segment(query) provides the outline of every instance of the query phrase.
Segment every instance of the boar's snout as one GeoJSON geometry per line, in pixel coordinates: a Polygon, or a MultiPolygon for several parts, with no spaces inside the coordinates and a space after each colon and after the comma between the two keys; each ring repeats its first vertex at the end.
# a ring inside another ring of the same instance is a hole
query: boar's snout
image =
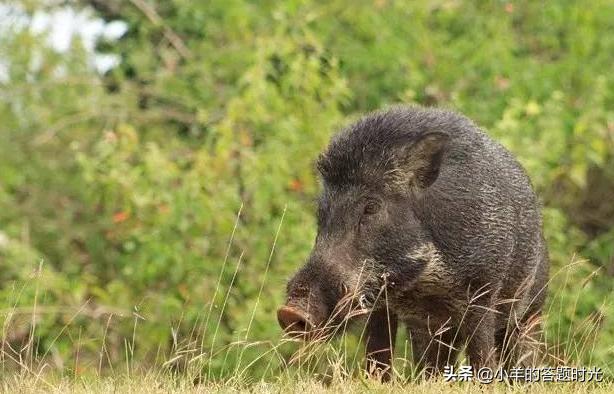
{"type": "Polygon", "coordinates": [[[306,313],[294,307],[288,306],[284,306],[279,309],[277,313],[278,321],[282,329],[288,333],[306,333],[311,330],[312,326],[309,318],[306,313]]]}
{"type": "Polygon", "coordinates": [[[278,321],[282,329],[288,334],[308,340],[324,336],[329,328],[330,318],[339,296],[334,289],[334,284],[331,280],[330,275],[322,274],[322,268],[313,257],[304,267],[300,269],[288,283],[287,290],[287,298],[285,303],[277,312],[278,321]]]}

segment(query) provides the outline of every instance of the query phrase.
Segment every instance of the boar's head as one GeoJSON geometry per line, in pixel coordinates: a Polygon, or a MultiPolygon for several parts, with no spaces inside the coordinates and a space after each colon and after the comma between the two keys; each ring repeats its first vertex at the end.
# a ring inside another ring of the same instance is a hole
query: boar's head
{"type": "Polygon", "coordinates": [[[429,234],[422,222],[419,212],[426,190],[437,180],[449,135],[422,125],[414,125],[404,112],[392,111],[368,116],[334,137],[326,151],[320,157],[317,165],[323,182],[323,190],[318,203],[318,229],[314,247],[306,263],[287,284],[287,303],[278,310],[278,321],[285,331],[303,336],[320,332],[327,332],[349,318],[384,306],[387,298],[400,282],[405,287],[415,281],[426,262],[415,258],[415,251],[430,242],[429,234]]]}

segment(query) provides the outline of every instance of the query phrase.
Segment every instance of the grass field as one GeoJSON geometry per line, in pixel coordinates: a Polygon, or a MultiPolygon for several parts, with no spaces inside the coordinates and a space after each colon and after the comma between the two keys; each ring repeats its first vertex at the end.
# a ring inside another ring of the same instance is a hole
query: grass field
{"type": "MultiPolygon", "coordinates": [[[[135,360],[133,356],[140,333],[136,317],[132,340],[124,342],[124,361],[112,363],[106,345],[107,337],[85,340],[78,338],[66,338],[73,343],[73,365],[63,365],[59,368],[53,354],[41,353],[42,344],[29,342],[16,352],[5,340],[0,352],[0,391],[8,393],[19,392],[85,393],[136,392],[158,393],[169,392],[285,392],[318,393],[323,391],[351,393],[374,392],[407,392],[442,393],[487,392],[582,393],[587,392],[610,393],[614,388],[611,362],[593,357],[600,345],[598,340],[602,322],[593,318],[563,323],[559,310],[570,306],[562,290],[568,287],[568,280],[564,280],[552,291],[545,314],[545,327],[538,344],[540,358],[535,365],[555,371],[553,382],[539,380],[528,383],[513,379],[481,384],[476,376],[468,381],[447,381],[444,376],[426,379],[411,360],[411,347],[402,332],[397,343],[392,381],[384,385],[367,377],[363,369],[364,361],[360,326],[343,326],[344,334],[327,341],[303,342],[281,335],[274,341],[249,341],[239,340],[223,346],[208,348],[197,341],[197,334],[190,342],[175,346],[171,355],[161,352],[146,364],[141,360],[135,360]],[[586,381],[556,381],[556,366],[579,368],[598,367],[602,373],[599,378],[586,381]],[[92,345],[99,346],[98,357],[93,359],[84,349],[92,353],[92,345]],[[564,324],[568,331],[560,331],[564,324]]],[[[553,278],[574,276],[583,262],[577,261],[552,274],[553,278]]],[[[585,294],[584,288],[589,285],[593,275],[589,274],[576,288],[575,301],[570,305],[574,308],[585,294]]],[[[70,320],[57,334],[55,340],[64,340],[65,333],[74,323],[70,320]]],[[[35,304],[28,318],[35,323],[42,308],[35,304]]],[[[462,355],[455,368],[468,363],[462,355]]],[[[225,308],[229,298],[227,293],[221,308],[225,308]]],[[[13,316],[20,312],[14,308],[8,315],[13,316]]],[[[2,337],[10,335],[5,326],[2,337]]],[[[30,338],[36,338],[36,332],[32,332],[30,338]]],[[[83,312],[75,311],[75,317],[83,312]]],[[[30,326],[36,331],[36,323],[30,326]]]]}

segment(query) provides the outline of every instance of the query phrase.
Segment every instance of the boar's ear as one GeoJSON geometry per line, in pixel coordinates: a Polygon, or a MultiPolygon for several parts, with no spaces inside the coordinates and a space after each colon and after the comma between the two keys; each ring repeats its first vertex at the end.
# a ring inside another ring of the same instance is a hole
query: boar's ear
{"type": "Polygon", "coordinates": [[[399,167],[396,171],[404,173],[404,181],[408,186],[415,185],[421,188],[426,188],[432,184],[438,177],[443,154],[447,145],[449,138],[447,134],[439,132],[432,132],[420,136],[418,140],[403,149],[398,158],[397,163],[399,167]]]}

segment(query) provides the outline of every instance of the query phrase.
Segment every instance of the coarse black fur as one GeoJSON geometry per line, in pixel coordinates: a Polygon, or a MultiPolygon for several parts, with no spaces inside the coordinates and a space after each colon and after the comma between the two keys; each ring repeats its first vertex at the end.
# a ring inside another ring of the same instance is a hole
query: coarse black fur
{"type": "Polygon", "coordinates": [[[380,368],[388,365],[394,339],[387,336],[397,319],[406,324],[411,336],[414,356],[430,372],[440,371],[445,364],[453,363],[460,346],[465,345],[471,362],[475,367],[502,363],[508,366],[518,364],[523,351],[518,339],[521,333],[531,328],[544,303],[549,265],[538,201],[523,169],[508,151],[490,138],[468,119],[451,111],[411,107],[398,107],[366,116],[335,136],[316,164],[324,181],[318,209],[318,233],[312,254],[306,264],[289,283],[287,307],[297,311],[313,327],[323,324],[339,311],[339,302],[349,293],[371,312],[367,350],[373,354],[384,352],[386,357],[374,356],[370,358],[380,368]]]}

